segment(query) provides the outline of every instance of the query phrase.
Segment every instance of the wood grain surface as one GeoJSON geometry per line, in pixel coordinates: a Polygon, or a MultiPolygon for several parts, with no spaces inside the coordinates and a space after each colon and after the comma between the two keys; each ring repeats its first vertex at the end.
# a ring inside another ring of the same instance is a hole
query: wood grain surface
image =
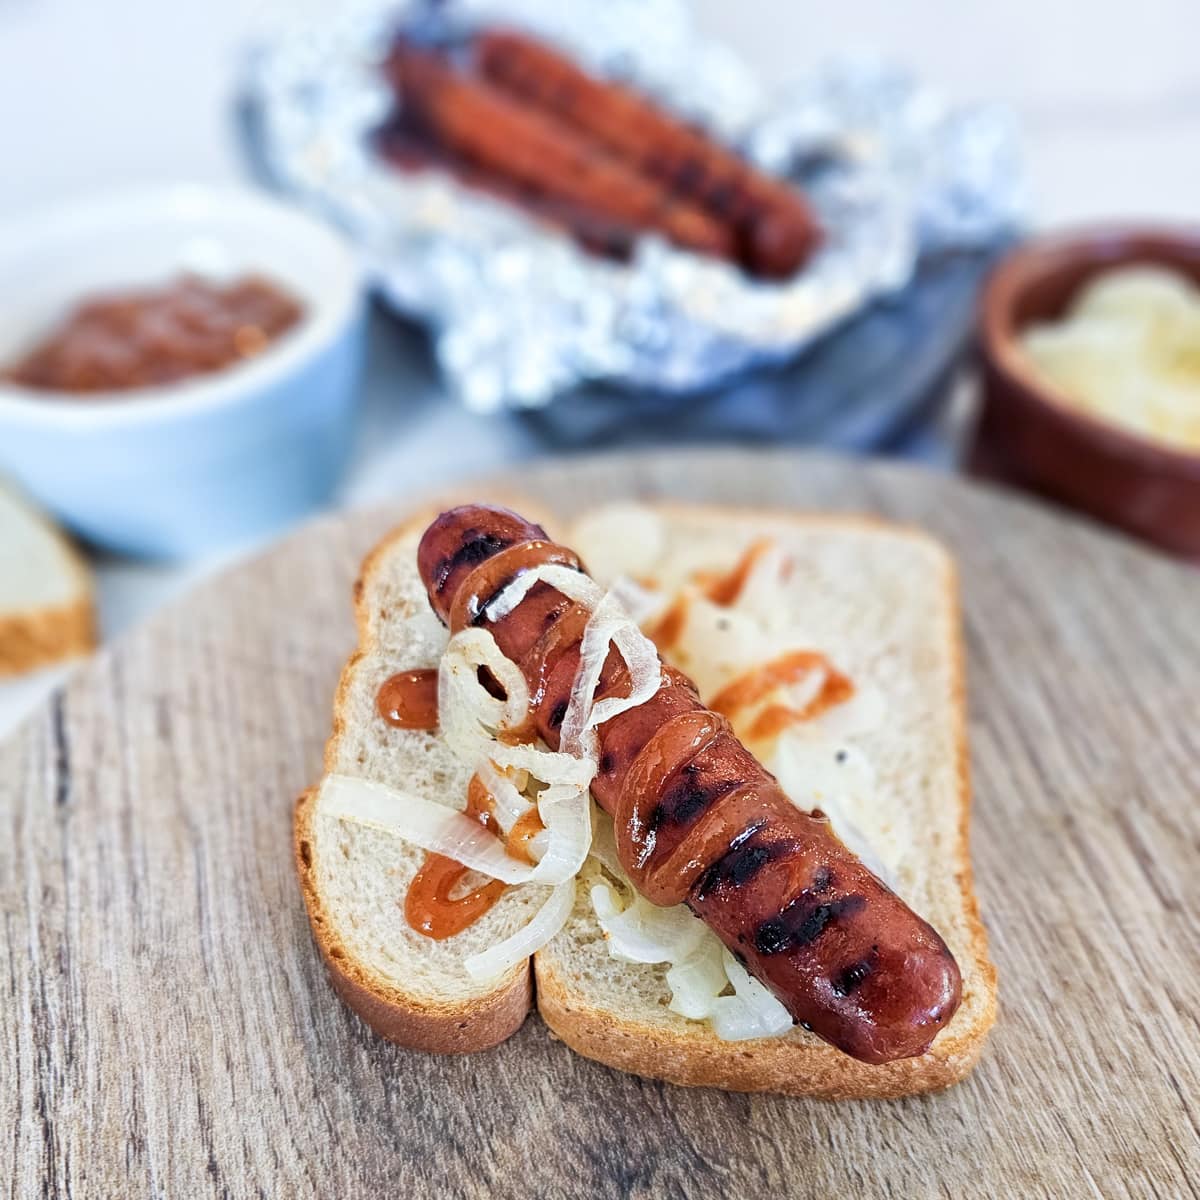
{"type": "Polygon", "coordinates": [[[99,656],[0,750],[0,875],[5,957],[0,1025],[0,1186],[15,1196],[796,1197],[1200,1197],[1200,574],[1017,499],[915,471],[794,455],[709,452],[551,464],[503,482],[568,513],[602,498],[666,494],[709,501],[878,511],[935,530],[959,556],[965,593],[975,798],[972,834],[979,889],[1001,980],[1001,1015],[978,1071],[952,1091],[898,1102],[833,1104],[675,1088],[617,1073],[572,1055],[534,1018],[498,1050],[457,1060],[410,1053],[377,1040],[332,994],[311,941],[290,861],[291,799],[317,775],[335,678],[352,642],[349,590],[361,555],[402,509],[323,521],[203,587],[99,656]]]}

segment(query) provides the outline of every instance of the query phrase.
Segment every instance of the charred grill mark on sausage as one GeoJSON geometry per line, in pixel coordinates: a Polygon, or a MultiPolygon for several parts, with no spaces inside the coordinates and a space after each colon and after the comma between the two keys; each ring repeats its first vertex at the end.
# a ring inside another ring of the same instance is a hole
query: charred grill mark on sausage
{"type": "Polygon", "coordinates": [[[862,895],[851,895],[830,901],[813,904],[811,895],[804,894],[797,898],[777,916],[762,922],[754,933],[754,946],[762,955],[772,955],[807,946],[817,940],[829,926],[861,911],[867,902],[862,895]]]}

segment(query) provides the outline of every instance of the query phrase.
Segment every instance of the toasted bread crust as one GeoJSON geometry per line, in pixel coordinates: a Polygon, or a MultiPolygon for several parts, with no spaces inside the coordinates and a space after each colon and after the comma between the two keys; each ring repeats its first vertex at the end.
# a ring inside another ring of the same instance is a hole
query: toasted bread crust
{"type": "Polygon", "coordinates": [[[89,586],[82,595],[68,605],[0,616],[0,677],[24,673],[71,658],[88,654],[95,648],[96,642],[94,607],[89,586]]]}
{"type": "Polygon", "coordinates": [[[20,674],[91,653],[97,645],[96,620],[92,578],[86,563],[70,540],[46,518],[33,514],[48,536],[58,543],[65,555],[77,585],[74,597],[68,603],[0,614],[0,677],[20,674]]]}
{"type": "Polygon", "coordinates": [[[311,822],[317,789],[309,789],[296,801],[293,825],[296,868],[314,936],[328,970],[335,991],[348,1006],[380,1036],[405,1046],[433,1053],[462,1053],[488,1049],[507,1039],[521,1026],[532,1005],[532,974],[527,963],[493,991],[470,1002],[431,1004],[400,992],[360,969],[339,943],[328,920],[314,878],[311,850],[311,822]]]}
{"type": "Polygon", "coordinates": [[[720,1042],[715,1036],[685,1037],[620,1019],[613,1014],[587,1008],[559,976],[540,969],[536,971],[538,1011],[552,1032],[577,1053],[624,1071],[685,1086],[712,1087],[744,1092],[766,1092],[823,1099],[887,1099],[939,1090],[960,1081],[972,1070],[983,1050],[986,1028],[961,1037],[939,1038],[933,1050],[919,1058],[900,1060],[878,1066],[860,1062],[824,1044],[808,1042],[801,1044],[767,1039],[734,1044],[720,1042]]]}

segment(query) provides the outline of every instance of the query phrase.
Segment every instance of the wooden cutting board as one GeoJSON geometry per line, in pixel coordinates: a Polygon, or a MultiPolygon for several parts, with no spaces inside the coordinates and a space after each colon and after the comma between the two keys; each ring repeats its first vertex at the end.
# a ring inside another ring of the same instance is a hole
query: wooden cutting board
{"type": "Polygon", "coordinates": [[[0,750],[0,886],[6,955],[0,1025],[0,1174],[14,1196],[784,1197],[1200,1196],[1200,573],[1003,494],[915,471],[795,455],[708,452],[582,460],[543,467],[501,481],[567,514],[604,498],[667,495],[729,503],[873,510],[938,532],[959,556],[965,590],[975,797],[972,836],[979,888],[1001,980],[1001,1015],[978,1071],[951,1092],[898,1102],[831,1104],[677,1088],[620,1074],[573,1055],[534,1018],[498,1050],[457,1060],[410,1053],[380,1041],[334,998],[311,941],[290,861],[290,801],[318,772],[334,680],[351,645],[350,590],[360,556],[401,510],[324,520],[193,593],[100,656],[0,750]]]}

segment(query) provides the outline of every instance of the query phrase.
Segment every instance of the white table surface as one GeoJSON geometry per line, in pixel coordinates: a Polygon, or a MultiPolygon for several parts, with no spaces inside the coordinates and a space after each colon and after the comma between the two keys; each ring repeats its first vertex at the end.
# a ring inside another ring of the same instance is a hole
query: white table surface
{"type": "MultiPolygon", "coordinates": [[[[782,82],[831,53],[855,48],[883,50],[962,99],[998,99],[1012,106],[1021,122],[1039,225],[1054,225],[1115,215],[1197,220],[1200,210],[1200,81],[1195,65],[1200,13],[1196,0],[1092,0],[1011,0],[1002,5],[955,4],[948,0],[861,0],[847,6],[791,0],[695,0],[700,23],[744,54],[769,84],[782,82]]],[[[153,0],[0,0],[0,220],[47,203],[135,182],[186,179],[220,183],[245,177],[229,114],[242,49],[274,3],[222,0],[179,4],[153,0]]],[[[347,505],[367,503],[487,470],[538,452],[532,435],[521,423],[469,416],[445,401],[420,340],[385,317],[374,324],[358,448],[338,502],[347,505]]],[[[217,566],[212,560],[168,568],[104,560],[97,564],[102,629],[109,638],[217,566]]],[[[64,675],[58,670],[0,688],[0,733],[13,724],[64,675]]]]}

